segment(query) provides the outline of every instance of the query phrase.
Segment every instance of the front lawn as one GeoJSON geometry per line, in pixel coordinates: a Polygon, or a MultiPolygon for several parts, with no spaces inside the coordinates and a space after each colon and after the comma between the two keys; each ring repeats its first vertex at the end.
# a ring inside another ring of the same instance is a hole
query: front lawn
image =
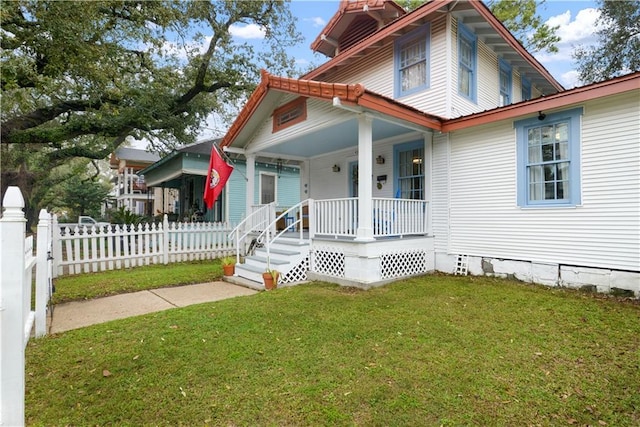
{"type": "Polygon", "coordinates": [[[401,281],[378,289],[363,291],[315,283],[116,321],[30,341],[27,348],[27,419],[29,425],[304,425],[405,425],[409,426],[498,425],[510,426],[549,425],[636,426],[640,423],[640,306],[636,303],[495,279],[433,275],[401,281]]]}
{"type": "Polygon", "coordinates": [[[61,276],[54,281],[56,289],[53,295],[53,303],[55,304],[71,301],[90,299],[124,293],[166,287],[208,282],[218,280],[222,277],[222,269],[219,258],[213,260],[184,262],[165,265],[160,264],[94,273],[61,276]]]}

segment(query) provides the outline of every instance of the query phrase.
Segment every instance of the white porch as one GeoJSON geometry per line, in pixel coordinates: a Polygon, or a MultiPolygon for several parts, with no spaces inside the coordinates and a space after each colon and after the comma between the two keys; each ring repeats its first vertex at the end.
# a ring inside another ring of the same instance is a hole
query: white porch
{"type": "Polygon", "coordinates": [[[240,274],[260,282],[262,272],[276,264],[282,275],[281,282],[288,283],[309,277],[365,287],[407,276],[425,273],[434,269],[434,249],[430,210],[432,171],[431,167],[433,134],[440,126],[439,118],[425,114],[356,85],[322,83],[320,88],[313,82],[272,76],[264,71],[261,83],[220,144],[228,152],[245,158],[247,182],[245,204],[248,215],[233,234],[239,248],[238,259],[254,240],[261,246],[249,252],[245,263],[235,270],[240,274]],[[295,164],[300,168],[300,203],[288,209],[277,208],[277,199],[271,207],[254,210],[256,203],[270,202],[254,167],[259,158],[295,164]]]}
{"type": "Polygon", "coordinates": [[[308,280],[322,280],[349,286],[368,288],[381,285],[400,278],[427,273],[434,269],[433,237],[430,232],[429,203],[422,200],[371,198],[371,215],[362,215],[358,206],[359,198],[342,199],[320,200],[309,199],[278,214],[276,204],[256,206],[252,214],[244,220],[232,234],[236,242],[238,261],[245,261],[236,265],[236,276],[252,281],[252,287],[262,289],[262,273],[267,269],[276,269],[281,273],[280,286],[308,280]],[[361,238],[360,216],[367,216],[371,219],[370,238],[361,238]]]}

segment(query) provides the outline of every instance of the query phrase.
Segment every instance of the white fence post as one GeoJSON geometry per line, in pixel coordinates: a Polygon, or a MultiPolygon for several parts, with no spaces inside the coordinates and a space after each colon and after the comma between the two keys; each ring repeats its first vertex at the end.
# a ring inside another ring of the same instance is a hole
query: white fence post
{"type": "Polygon", "coordinates": [[[169,226],[168,217],[166,213],[163,218],[162,231],[162,241],[163,263],[165,265],[169,263],[169,226]]]}
{"type": "Polygon", "coordinates": [[[51,232],[49,228],[51,224],[50,216],[43,208],[39,214],[39,219],[37,227],[37,249],[36,284],[35,337],[40,337],[46,335],[46,309],[48,301],[48,277],[49,271],[48,267],[49,243],[51,232]]]}
{"type": "Polygon", "coordinates": [[[0,222],[0,421],[1,425],[18,426],[24,425],[25,419],[24,403],[25,393],[25,370],[24,307],[23,303],[25,290],[22,282],[25,274],[25,234],[26,220],[23,212],[24,200],[18,187],[8,187],[3,200],[4,212],[0,222]]]}
{"type": "Polygon", "coordinates": [[[51,228],[50,230],[52,243],[53,271],[53,278],[55,278],[62,274],[62,268],[60,265],[62,258],[62,242],[60,238],[61,234],[60,228],[56,214],[51,214],[51,228]]]}

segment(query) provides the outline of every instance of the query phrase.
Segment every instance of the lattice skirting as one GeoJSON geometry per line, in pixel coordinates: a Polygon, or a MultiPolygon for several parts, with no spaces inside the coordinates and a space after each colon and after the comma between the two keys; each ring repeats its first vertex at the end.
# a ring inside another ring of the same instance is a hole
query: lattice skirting
{"type": "Polygon", "coordinates": [[[309,269],[309,258],[308,256],[303,260],[285,275],[279,279],[279,283],[291,283],[303,281],[307,280],[307,272],[309,269]]]}
{"type": "Polygon", "coordinates": [[[380,255],[380,272],[382,280],[425,273],[427,272],[427,253],[423,250],[407,250],[405,251],[388,253],[380,255]]]}
{"type": "Polygon", "coordinates": [[[313,260],[313,271],[316,273],[336,277],[345,277],[345,255],[340,249],[334,248],[319,248],[314,251],[313,260]]]}

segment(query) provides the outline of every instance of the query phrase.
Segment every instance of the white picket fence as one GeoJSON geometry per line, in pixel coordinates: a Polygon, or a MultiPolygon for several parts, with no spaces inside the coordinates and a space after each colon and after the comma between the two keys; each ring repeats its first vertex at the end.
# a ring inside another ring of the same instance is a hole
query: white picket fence
{"type": "MultiPolygon", "coordinates": [[[[47,245],[38,241],[38,256],[34,256],[33,247],[33,236],[26,237],[26,220],[23,213],[24,199],[17,187],[8,187],[3,200],[4,211],[0,223],[0,425],[20,426],[24,424],[25,366],[25,347],[30,337],[36,315],[31,302],[33,270],[35,265],[38,273],[42,268],[46,273],[47,259],[46,253],[47,245]],[[37,265],[38,259],[44,259],[44,266],[37,265]]],[[[36,290],[46,285],[46,274],[38,274],[36,278],[36,290]]],[[[42,335],[45,329],[36,320],[36,332],[42,335]]],[[[46,302],[37,299],[36,306],[46,307],[46,302]]],[[[48,218],[48,214],[42,210],[40,218],[48,218]]],[[[46,290],[35,295],[46,294],[46,290]]],[[[43,320],[46,324],[46,312],[43,320]]]]}
{"type": "Polygon", "coordinates": [[[47,308],[51,295],[53,277],[64,274],[75,274],[133,267],[158,263],[166,264],[176,262],[211,259],[235,254],[235,243],[227,237],[233,226],[223,223],[169,223],[166,215],[162,224],[130,226],[116,226],[103,229],[87,228],[72,230],[58,225],[55,217],[44,210],[40,212],[37,228],[37,248],[34,256],[34,236],[26,236],[26,220],[24,216],[24,198],[17,187],[8,187],[3,200],[3,212],[0,221],[0,426],[23,426],[25,422],[25,349],[35,324],[35,337],[46,335],[47,308]],[[35,280],[35,309],[32,308],[32,281],[34,267],[36,271],[35,280]]]}
{"type": "Polygon", "coordinates": [[[166,214],[162,223],[130,225],[115,225],[103,227],[59,227],[54,217],[53,228],[53,247],[54,271],[56,275],[85,273],[133,267],[154,264],[164,264],[187,261],[213,259],[235,254],[235,243],[227,237],[234,227],[227,223],[169,223],[166,214]]]}

